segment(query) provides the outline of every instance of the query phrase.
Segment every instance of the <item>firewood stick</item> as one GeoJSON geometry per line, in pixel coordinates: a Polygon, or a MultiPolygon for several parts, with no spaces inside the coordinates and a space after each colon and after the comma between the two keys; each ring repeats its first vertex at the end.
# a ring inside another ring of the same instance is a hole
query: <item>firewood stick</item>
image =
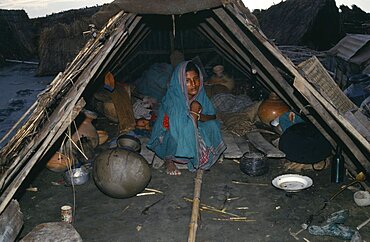
{"type": "Polygon", "coordinates": [[[196,174],[194,192],[193,204],[192,211],[191,220],[189,225],[189,229],[188,242],[195,242],[196,234],[198,223],[199,210],[200,198],[201,188],[202,182],[203,170],[199,169],[196,174]]]}

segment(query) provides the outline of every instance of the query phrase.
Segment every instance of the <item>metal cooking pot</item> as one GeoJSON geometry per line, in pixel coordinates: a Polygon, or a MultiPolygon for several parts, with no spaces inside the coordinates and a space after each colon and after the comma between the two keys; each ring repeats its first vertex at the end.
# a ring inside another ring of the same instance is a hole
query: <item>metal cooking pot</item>
{"type": "Polygon", "coordinates": [[[151,179],[151,171],[145,158],[136,152],[128,149],[123,149],[118,148],[104,151],[97,156],[94,162],[93,175],[94,180],[98,188],[107,195],[117,198],[126,198],[134,196],[145,188],[151,179]]]}
{"type": "Polygon", "coordinates": [[[240,170],[246,174],[250,176],[258,176],[263,175],[267,173],[269,169],[267,162],[268,157],[267,159],[262,153],[256,153],[246,152],[243,156],[240,161],[240,170]]]}
{"type": "Polygon", "coordinates": [[[117,147],[127,149],[140,153],[141,147],[141,143],[139,139],[131,135],[123,134],[117,137],[117,147]]]}

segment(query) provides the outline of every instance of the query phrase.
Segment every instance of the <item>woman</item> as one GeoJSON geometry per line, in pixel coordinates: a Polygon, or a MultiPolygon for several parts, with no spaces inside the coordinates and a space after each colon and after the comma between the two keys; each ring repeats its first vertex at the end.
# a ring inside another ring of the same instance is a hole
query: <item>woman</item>
{"type": "Polygon", "coordinates": [[[189,170],[194,171],[198,169],[209,169],[217,160],[226,147],[222,140],[218,122],[216,119],[215,110],[212,104],[206,95],[203,86],[203,78],[197,66],[191,62],[183,62],[178,65],[173,74],[166,94],[162,101],[162,104],[158,114],[157,120],[153,128],[151,138],[147,146],[152,150],[161,158],[165,160],[167,168],[167,174],[172,175],[181,175],[180,171],[176,167],[175,162],[180,163],[187,164],[189,170]]]}

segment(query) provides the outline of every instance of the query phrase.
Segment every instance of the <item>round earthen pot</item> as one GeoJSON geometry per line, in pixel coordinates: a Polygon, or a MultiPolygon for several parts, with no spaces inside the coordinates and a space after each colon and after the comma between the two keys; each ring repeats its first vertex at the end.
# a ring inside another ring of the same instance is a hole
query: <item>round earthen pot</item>
{"type": "Polygon", "coordinates": [[[93,178],[98,188],[104,193],[115,198],[126,198],[131,197],[144,190],[151,178],[151,171],[145,158],[138,153],[127,149],[118,148],[111,150],[107,150],[98,155],[94,161],[93,178]]]}
{"type": "Polygon", "coordinates": [[[56,152],[47,163],[46,166],[49,170],[56,172],[62,172],[66,170],[67,170],[67,168],[73,165],[72,163],[72,159],[71,159],[67,156],[59,152],[56,152]]]}
{"type": "Polygon", "coordinates": [[[272,92],[269,97],[269,98],[263,101],[259,107],[258,111],[258,115],[261,121],[266,124],[270,124],[270,122],[289,110],[289,106],[284,103],[277,95],[276,93],[272,92]]]}

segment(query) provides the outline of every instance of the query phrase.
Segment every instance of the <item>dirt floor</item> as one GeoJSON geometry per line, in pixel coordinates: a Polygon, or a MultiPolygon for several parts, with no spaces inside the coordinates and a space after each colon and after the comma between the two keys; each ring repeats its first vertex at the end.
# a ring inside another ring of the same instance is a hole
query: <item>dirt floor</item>
{"type": "MultiPolygon", "coordinates": [[[[297,193],[287,193],[272,186],[270,181],[276,176],[284,173],[284,160],[269,160],[269,172],[265,175],[257,177],[250,177],[241,172],[237,163],[232,160],[226,159],[222,162],[216,163],[212,169],[204,173],[201,197],[201,203],[219,209],[226,208],[226,212],[236,214],[243,217],[247,217],[248,221],[221,221],[229,217],[215,212],[201,211],[196,241],[298,241],[289,233],[300,231],[302,223],[306,222],[313,215],[312,225],[322,225],[331,213],[344,209],[348,209],[350,215],[344,224],[354,228],[370,217],[370,207],[358,207],[353,200],[353,192],[347,189],[321,210],[327,199],[339,189],[341,185],[330,183],[330,168],[319,172],[310,170],[299,173],[313,178],[314,186],[297,193]],[[231,181],[240,181],[248,184],[236,184],[231,181]]],[[[102,193],[96,186],[91,175],[88,182],[83,185],[75,187],[75,213],[73,225],[85,241],[187,241],[192,204],[183,198],[193,198],[194,180],[195,174],[182,169],[182,175],[178,177],[173,177],[166,175],[164,167],[157,169],[152,168],[152,179],[147,187],[159,190],[164,194],[135,197],[124,199],[114,199],[102,193]]],[[[74,205],[74,198],[72,188],[64,185],[55,185],[63,182],[62,175],[40,167],[40,172],[34,171],[35,179],[30,178],[25,185],[37,187],[38,191],[34,192],[25,191],[18,194],[21,209],[24,215],[24,227],[19,238],[24,236],[40,223],[60,221],[60,207],[67,204],[74,205]]],[[[300,241],[343,241],[343,239],[327,236],[315,236],[304,231],[297,235],[300,241]]],[[[370,242],[370,223],[360,230],[362,238],[370,242]]],[[[349,183],[350,179],[346,178],[345,183],[349,183]]]]}
{"type": "MultiPolygon", "coordinates": [[[[52,172],[44,168],[46,163],[39,162],[16,195],[24,215],[24,227],[17,239],[21,239],[37,225],[41,223],[60,221],[60,207],[64,205],[75,205],[75,213],[73,225],[81,236],[86,241],[187,241],[192,205],[183,198],[193,198],[194,180],[195,174],[182,170],[182,175],[178,177],[167,176],[163,167],[156,169],[152,168],[152,178],[147,187],[162,191],[162,194],[121,199],[114,199],[102,193],[96,186],[91,176],[86,184],[75,187],[75,200],[72,187],[64,185],[62,174],[52,172]],[[24,190],[30,186],[38,188],[36,192],[24,190]]],[[[322,225],[331,213],[344,209],[349,209],[349,217],[344,224],[354,228],[370,217],[370,207],[358,207],[353,200],[353,191],[347,189],[327,205],[325,209],[321,210],[327,199],[338,190],[342,184],[334,184],[330,182],[330,169],[318,172],[310,170],[298,173],[310,176],[314,184],[311,188],[297,193],[287,193],[272,186],[270,181],[278,175],[290,172],[284,170],[285,160],[269,160],[269,173],[259,177],[250,177],[241,172],[236,161],[225,159],[222,163],[218,163],[204,174],[201,198],[203,204],[219,209],[226,208],[226,212],[245,217],[250,221],[221,221],[231,217],[213,212],[202,210],[197,233],[197,241],[297,241],[289,232],[298,232],[303,224],[315,213],[311,224],[322,225]],[[231,181],[239,181],[249,184],[236,184],[231,181]]],[[[5,88],[11,96],[3,95],[1,102],[0,119],[4,116],[8,120],[1,122],[0,133],[8,129],[13,120],[17,120],[33,101],[38,91],[52,79],[32,81],[32,71],[28,66],[16,66],[15,69],[5,69],[0,72],[0,81],[10,84],[5,88]],[[12,106],[8,101],[14,97],[20,99],[26,99],[20,110],[12,106]],[[21,79],[32,85],[28,87],[25,83],[9,82],[10,77],[19,79],[20,74],[21,79]],[[15,109],[19,111],[15,117],[15,109]]],[[[300,241],[342,241],[342,239],[326,236],[314,236],[303,230],[298,236],[300,241]]],[[[370,223],[360,230],[363,239],[370,242],[370,223]]],[[[344,184],[352,181],[347,177],[344,184]]],[[[103,123],[100,128],[106,128],[103,123]]],[[[100,150],[107,148],[103,146],[100,150]]]]}

